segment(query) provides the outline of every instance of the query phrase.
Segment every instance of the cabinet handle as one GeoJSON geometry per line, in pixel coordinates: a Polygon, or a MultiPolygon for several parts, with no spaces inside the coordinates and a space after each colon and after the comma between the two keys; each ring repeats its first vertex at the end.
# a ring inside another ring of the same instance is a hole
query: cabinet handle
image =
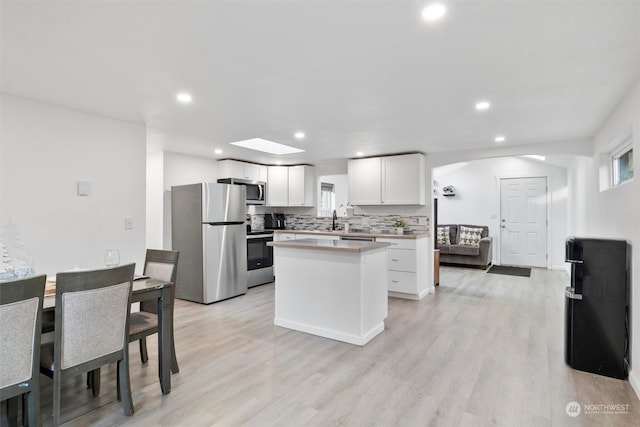
{"type": "Polygon", "coordinates": [[[396,262],[399,260],[397,259],[391,259],[392,261],[396,262]]]}
{"type": "Polygon", "coordinates": [[[397,283],[400,281],[394,280],[392,280],[392,283],[397,283]]]}

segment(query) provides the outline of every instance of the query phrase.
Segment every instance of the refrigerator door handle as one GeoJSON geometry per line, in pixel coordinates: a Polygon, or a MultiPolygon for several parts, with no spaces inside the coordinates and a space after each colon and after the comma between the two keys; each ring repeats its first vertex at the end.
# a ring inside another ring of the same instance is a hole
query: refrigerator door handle
{"type": "Polygon", "coordinates": [[[580,264],[584,263],[584,261],[583,260],[579,260],[565,259],[565,262],[569,263],[580,264]]]}
{"type": "Polygon", "coordinates": [[[576,294],[573,288],[567,287],[564,292],[565,292],[565,296],[570,299],[580,300],[584,299],[582,297],[582,294],[576,294]]]}

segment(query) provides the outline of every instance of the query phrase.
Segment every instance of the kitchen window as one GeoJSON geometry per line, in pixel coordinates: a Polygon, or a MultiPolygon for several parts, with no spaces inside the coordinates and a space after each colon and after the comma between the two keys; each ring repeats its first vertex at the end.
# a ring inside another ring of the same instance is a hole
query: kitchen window
{"type": "Polygon", "coordinates": [[[633,147],[631,137],[630,137],[622,143],[617,150],[612,153],[612,184],[614,187],[622,184],[632,179],[634,174],[633,165],[633,147]]]}
{"type": "Polygon", "coordinates": [[[335,197],[334,184],[328,183],[321,183],[320,203],[319,216],[324,217],[328,217],[332,216],[333,211],[335,208],[335,197]]]}

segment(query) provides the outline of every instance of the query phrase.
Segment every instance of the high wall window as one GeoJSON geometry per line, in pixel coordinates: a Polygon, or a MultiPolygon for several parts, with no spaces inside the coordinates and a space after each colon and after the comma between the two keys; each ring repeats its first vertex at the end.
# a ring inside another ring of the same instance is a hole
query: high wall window
{"type": "Polygon", "coordinates": [[[613,186],[617,186],[633,178],[634,171],[633,168],[633,147],[631,138],[622,143],[616,151],[612,155],[612,182],[613,186]]]}

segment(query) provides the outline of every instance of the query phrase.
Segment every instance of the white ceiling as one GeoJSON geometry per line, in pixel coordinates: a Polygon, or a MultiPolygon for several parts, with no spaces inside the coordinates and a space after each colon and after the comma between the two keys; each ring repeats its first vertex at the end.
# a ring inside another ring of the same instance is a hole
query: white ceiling
{"type": "Polygon", "coordinates": [[[591,137],[640,74],[640,1],[449,1],[447,18],[432,26],[419,19],[423,1],[241,1],[2,1],[1,9],[1,92],[149,125],[152,148],[211,156],[215,147],[225,150],[221,156],[272,163],[279,158],[227,145],[234,141],[259,137],[303,148],[305,153],[280,157],[286,163],[318,163],[354,156],[357,150],[369,155],[409,151],[432,152],[495,147],[494,136],[505,134],[508,144],[546,143],[591,137]],[[195,102],[179,106],[174,95],[181,90],[191,92],[195,102]],[[476,100],[490,99],[493,108],[481,114],[473,109],[476,100]],[[304,141],[296,141],[292,134],[300,129],[308,135],[304,141]]]}

